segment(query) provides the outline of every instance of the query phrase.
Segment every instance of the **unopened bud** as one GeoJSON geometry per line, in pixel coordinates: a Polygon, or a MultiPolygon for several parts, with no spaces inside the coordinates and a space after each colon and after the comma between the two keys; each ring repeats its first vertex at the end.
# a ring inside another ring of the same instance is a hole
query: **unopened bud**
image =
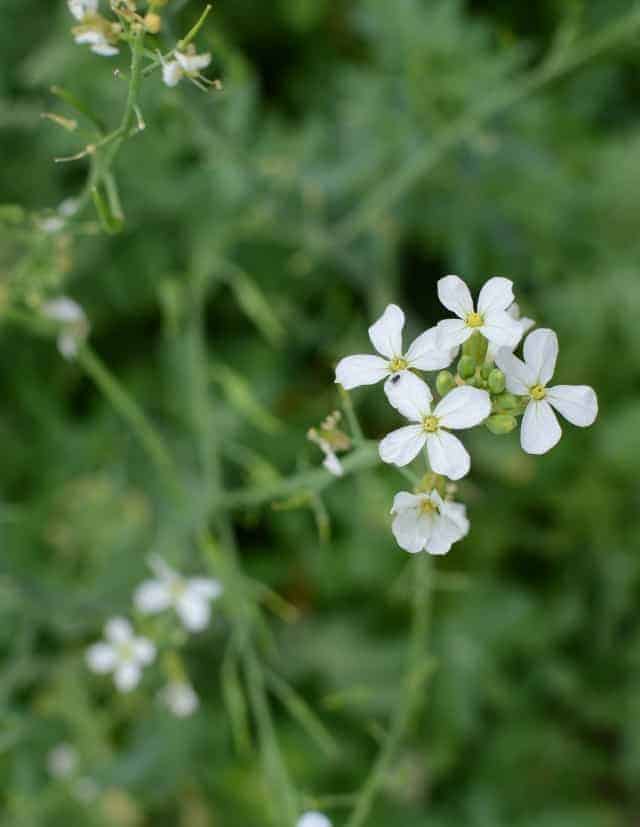
{"type": "Polygon", "coordinates": [[[463,355],[467,355],[471,356],[476,364],[482,364],[484,361],[486,356],[488,345],[488,340],[477,331],[463,344],[462,351],[463,355]]]}
{"type": "Polygon", "coordinates": [[[459,376],[463,379],[468,379],[474,376],[476,364],[472,356],[467,354],[461,357],[458,363],[457,369],[459,376]]]}
{"type": "Polygon", "coordinates": [[[491,374],[492,368],[492,364],[484,363],[481,368],[480,374],[483,380],[487,380],[491,374]]]}
{"type": "Polygon", "coordinates": [[[500,370],[496,368],[491,370],[488,377],[488,385],[489,389],[492,394],[501,394],[505,388],[505,374],[500,370]]]}
{"type": "Polygon", "coordinates": [[[159,14],[152,12],[150,12],[145,15],[144,21],[145,27],[148,32],[152,34],[157,34],[161,30],[162,24],[162,20],[159,14]]]}
{"type": "Polygon", "coordinates": [[[507,434],[514,430],[517,426],[517,421],[514,416],[507,414],[494,414],[487,419],[485,423],[488,430],[495,435],[502,435],[507,434]]]}
{"type": "Polygon", "coordinates": [[[456,387],[455,379],[452,373],[446,369],[438,373],[436,380],[436,389],[439,395],[443,397],[451,390],[456,387]]]}
{"type": "Polygon", "coordinates": [[[494,401],[495,409],[499,412],[515,411],[519,406],[519,401],[517,397],[509,393],[502,393],[494,401]]]}

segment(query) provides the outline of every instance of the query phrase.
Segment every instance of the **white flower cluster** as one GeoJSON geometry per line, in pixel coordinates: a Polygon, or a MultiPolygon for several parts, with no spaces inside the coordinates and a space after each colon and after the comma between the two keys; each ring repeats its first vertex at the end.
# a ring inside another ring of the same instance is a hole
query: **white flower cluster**
{"type": "Polygon", "coordinates": [[[109,57],[118,54],[119,50],[115,43],[117,39],[117,34],[111,24],[98,13],[98,0],[68,0],[69,11],[79,23],[73,30],[75,43],[89,45],[94,53],[109,57]]]}
{"type": "Polygon", "coordinates": [[[190,47],[185,53],[175,49],[172,60],[163,62],[162,67],[163,82],[170,87],[175,87],[185,77],[197,82],[201,77],[200,71],[209,66],[211,59],[210,53],[197,54],[194,48],[190,47]]]}
{"type": "MultiPolygon", "coordinates": [[[[222,594],[222,585],[213,578],[185,578],[156,556],[152,556],[149,563],[156,577],[144,581],[136,590],[134,596],[134,607],[144,615],[156,614],[169,609],[174,610],[184,629],[191,633],[200,632],[208,626],[211,613],[210,604],[222,594]]],[[[100,674],[113,674],[115,686],[120,692],[129,692],[139,684],[144,667],[152,663],[156,657],[158,646],[149,638],[135,635],[133,627],[127,619],[115,616],[106,623],[104,631],[104,640],[89,647],[86,654],[87,666],[94,672],[100,674]]],[[[192,685],[180,676],[174,676],[159,694],[160,699],[176,717],[188,717],[198,709],[199,699],[192,685]]]]}
{"type": "Polygon", "coordinates": [[[394,498],[392,530],[400,547],[412,553],[425,550],[433,554],[447,554],[452,544],[466,535],[470,529],[463,504],[451,502],[450,495],[455,488],[445,480],[458,481],[469,473],[470,457],[460,439],[451,432],[485,424],[494,435],[508,433],[517,426],[516,417],[522,414],[521,443],[524,452],[541,455],[557,444],[562,432],[552,408],[573,424],[584,427],[592,424],[597,416],[597,398],[591,387],[562,385],[546,387],[554,373],[558,350],[556,333],[542,328],[528,335],[524,343],[524,363],[513,352],[534,322],[520,316],[510,279],[494,276],[483,285],[475,305],[467,285],[457,276],[450,275],[438,280],[439,301],[457,317],[446,319],[418,336],[405,352],[402,340],[405,317],[401,309],[391,304],[369,329],[369,337],[378,355],[356,355],[343,358],[336,367],[336,381],[347,390],[385,380],[384,389],[389,403],[410,423],[386,435],[378,446],[382,461],[402,467],[412,462],[424,450],[429,470],[414,493],[401,492],[394,498]],[[441,398],[435,403],[431,388],[415,371],[440,371],[435,385],[441,398]],[[446,370],[457,357],[462,346],[457,377],[446,370]]]}

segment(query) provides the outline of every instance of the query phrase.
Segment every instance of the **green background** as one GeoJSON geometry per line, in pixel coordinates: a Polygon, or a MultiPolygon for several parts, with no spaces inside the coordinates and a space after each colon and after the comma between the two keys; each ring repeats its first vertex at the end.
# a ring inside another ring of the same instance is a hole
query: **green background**
{"type": "MultiPolygon", "coordinates": [[[[207,509],[193,438],[204,417],[219,439],[226,487],[263,486],[322,460],[305,433],[339,404],[332,368],[340,356],[370,350],[365,329],[391,300],[405,308],[409,336],[448,316],[436,299],[436,280],[457,272],[476,290],[491,274],[511,277],[523,311],[560,336],[557,382],[593,385],[600,399],[600,417],[588,431],[566,425],[562,443],[544,458],[523,455],[516,434],[497,438],[482,429],[468,436],[473,472],[460,486],[473,529],[435,568],[430,649],[435,669],[368,823],[385,827],[618,827],[635,825],[640,807],[640,496],[639,59],[637,30],[542,88],[521,91],[523,78],[631,12],[631,2],[453,2],[449,0],[219,0],[196,42],[214,55],[210,76],[223,78],[224,92],[204,94],[187,82],[168,90],[155,73],[144,83],[140,104],[148,128],[123,146],[115,170],[127,219],[122,234],[101,235],[89,207],[74,237],[33,232],[33,217],[81,190],[87,163],[53,164],[53,157],[77,153],[83,140],[39,118],[43,110],[74,115],[47,91],[52,83],[71,89],[110,124],[118,124],[127,82],[113,78],[112,67],[128,68],[125,53],[110,61],[73,44],[64,2],[0,0],[0,201],[26,209],[24,223],[5,210],[0,237],[0,612],[1,683],[0,808],[2,827],[77,825],[257,827],[268,824],[265,784],[255,752],[235,750],[219,677],[229,631],[224,611],[185,649],[185,662],[204,706],[195,718],[177,722],[154,699],[161,675],[151,669],[140,690],[125,698],[86,671],[82,654],[111,614],[126,611],[152,549],[189,572],[203,571],[193,539],[193,514],[207,509]],[[11,312],[62,291],[83,304],[92,322],[91,346],[147,412],[177,460],[191,506],[172,506],[135,435],[78,365],[61,359],[52,340],[16,322],[11,312]],[[46,774],[46,753],[61,740],[78,747],[83,769],[108,792],[86,809],[46,774]],[[187,317],[193,274],[205,283],[205,353],[194,343],[187,317]],[[433,160],[396,198],[394,183],[420,151],[433,160]],[[205,370],[210,384],[206,410],[190,391],[193,372],[205,370]],[[339,245],[338,227],[364,214],[358,234],[339,245]],[[488,118],[482,112],[502,96],[517,99],[488,118]]],[[[272,618],[263,657],[311,704],[339,745],[328,756],[274,699],[277,733],[296,788],[309,795],[348,794],[360,787],[397,700],[408,638],[411,584],[406,555],[393,543],[388,512],[394,493],[408,484],[391,468],[377,466],[335,483],[311,507],[239,509],[233,516],[243,567],[299,608],[294,623],[272,618]]],[[[352,393],[366,435],[377,439],[399,423],[378,387],[352,393]]],[[[170,1],[162,43],[166,49],[198,18],[202,3],[170,1]]],[[[329,810],[336,827],[346,823],[344,807],[329,810]]]]}

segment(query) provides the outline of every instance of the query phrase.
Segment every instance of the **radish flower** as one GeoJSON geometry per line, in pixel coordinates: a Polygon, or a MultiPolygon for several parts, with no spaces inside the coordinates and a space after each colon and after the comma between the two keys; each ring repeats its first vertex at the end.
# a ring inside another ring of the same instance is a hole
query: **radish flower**
{"type": "Polygon", "coordinates": [[[391,512],[394,516],[392,531],[399,546],[410,553],[416,553],[424,550],[431,554],[438,555],[447,554],[453,543],[463,538],[469,532],[469,523],[464,505],[443,500],[435,489],[428,493],[414,494],[402,491],[395,496],[391,512]]]}
{"type": "Polygon", "coordinates": [[[131,624],[125,619],[118,616],[108,621],[104,631],[106,640],[93,645],[87,650],[86,657],[87,664],[92,671],[99,674],[113,673],[115,684],[119,691],[126,692],[133,690],[139,683],[143,667],[154,661],[156,650],[154,644],[145,637],[135,637],[131,624]]]}

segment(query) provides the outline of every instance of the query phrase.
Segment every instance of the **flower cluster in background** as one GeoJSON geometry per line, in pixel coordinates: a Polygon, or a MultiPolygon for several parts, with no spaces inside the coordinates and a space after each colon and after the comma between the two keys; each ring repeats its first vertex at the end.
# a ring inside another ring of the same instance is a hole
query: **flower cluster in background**
{"type": "Polygon", "coordinates": [[[553,409],[574,425],[585,427],[594,423],[598,409],[596,393],[588,386],[558,385],[547,387],[554,373],[558,352],[557,335],[549,329],[539,329],[526,336],[523,348],[524,362],[513,353],[534,322],[521,317],[510,279],[494,276],[483,285],[475,305],[467,285],[458,276],[450,275],[438,280],[438,299],[456,318],[445,319],[416,338],[406,352],[403,346],[404,312],[391,304],[369,329],[369,337],[378,355],[356,355],[343,358],[336,367],[336,381],[346,390],[383,381],[387,401],[410,423],[387,434],[379,444],[380,459],[403,469],[423,454],[427,467],[423,476],[417,476],[413,492],[402,491],[394,497],[392,531],[399,545],[408,552],[447,553],[453,544],[468,534],[469,526],[464,505],[452,501],[456,488],[449,482],[463,479],[470,472],[471,457],[461,441],[453,432],[483,425],[494,435],[508,434],[517,427],[517,417],[522,416],[520,440],[524,452],[543,455],[559,442],[562,431],[553,409]],[[416,372],[439,371],[434,385],[440,400],[436,401],[431,387],[416,372]],[[458,358],[456,375],[446,369],[458,358]]]}

